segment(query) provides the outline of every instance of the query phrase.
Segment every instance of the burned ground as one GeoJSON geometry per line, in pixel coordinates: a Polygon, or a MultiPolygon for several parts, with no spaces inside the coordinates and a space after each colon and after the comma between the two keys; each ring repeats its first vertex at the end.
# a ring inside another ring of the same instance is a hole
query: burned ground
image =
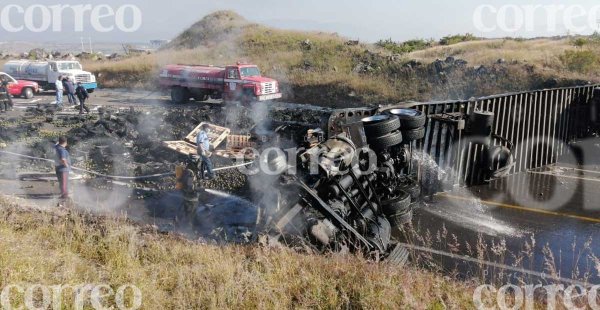
{"type": "MultiPolygon", "coordinates": [[[[247,134],[257,125],[262,125],[266,120],[283,121],[295,121],[303,123],[318,124],[326,120],[327,110],[317,109],[307,111],[284,107],[270,108],[264,106],[249,108],[243,106],[218,104],[198,106],[194,108],[160,107],[148,107],[138,106],[134,108],[100,107],[97,112],[82,116],[69,112],[58,112],[54,105],[40,105],[0,115],[0,142],[7,146],[4,150],[41,158],[53,159],[54,153],[53,145],[60,135],[67,136],[74,166],[105,174],[120,176],[143,176],[174,172],[177,164],[184,161],[185,157],[163,147],[162,142],[182,139],[201,122],[207,122],[231,128],[234,134],[247,134]]],[[[248,193],[247,178],[236,169],[220,171],[216,179],[205,183],[206,188],[240,194],[248,193]]],[[[3,165],[3,173],[13,175],[17,171],[34,171],[42,169],[47,172],[50,166],[29,160],[22,160],[17,163],[6,161],[3,165]]],[[[136,185],[159,189],[172,189],[176,183],[173,177],[140,181],[136,185]]],[[[216,168],[232,165],[232,160],[213,157],[216,168]]],[[[105,184],[96,180],[94,184],[105,184]]]]}

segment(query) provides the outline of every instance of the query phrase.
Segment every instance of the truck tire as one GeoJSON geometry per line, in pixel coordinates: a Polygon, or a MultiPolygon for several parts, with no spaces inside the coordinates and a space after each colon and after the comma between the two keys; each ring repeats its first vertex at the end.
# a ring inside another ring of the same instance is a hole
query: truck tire
{"type": "Polygon", "coordinates": [[[187,89],[180,87],[173,87],[171,90],[171,98],[173,103],[179,104],[183,104],[188,102],[190,98],[189,92],[187,89]]]}
{"type": "Polygon", "coordinates": [[[92,93],[94,93],[95,89],[87,89],[87,92],[91,94],[92,93]]]}
{"type": "Polygon", "coordinates": [[[425,136],[425,129],[426,128],[422,127],[420,128],[407,130],[403,130],[401,131],[402,133],[403,139],[405,143],[409,142],[423,139],[425,136]]]}
{"type": "Polygon", "coordinates": [[[416,129],[424,126],[426,122],[426,116],[421,112],[417,110],[413,109],[393,109],[388,111],[387,110],[388,114],[395,115],[400,119],[401,127],[404,130],[412,129],[416,129]]]}
{"type": "Polygon", "coordinates": [[[389,217],[396,214],[400,214],[404,213],[410,209],[411,202],[411,198],[410,194],[403,190],[399,190],[397,193],[397,197],[392,199],[386,200],[381,202],[382,206],[382,213],[389,217]]]}
{"type": "Polygon", "coordinates": [[[382,150],[399,144],[402,143],[402,135],[400,131],[395,131],[386,135],[375,138],[371,138],[367,140],[371,148],[377,150],[382,150]]]}
{"type": "Polygon", "coordinates": [[[378,137],[386,135],[400,128],[400,121],[397,117],[390,115],[377,115],[372,117],[363,118],[362,121],[367,138],[374,137],[378,137]]]}
{"type": "Polygon", "coordinates": [[[31,99],[35,96],[34,95],[33,89],[29,88],[23,88],[21,96],[26,99],[31,99]]]}

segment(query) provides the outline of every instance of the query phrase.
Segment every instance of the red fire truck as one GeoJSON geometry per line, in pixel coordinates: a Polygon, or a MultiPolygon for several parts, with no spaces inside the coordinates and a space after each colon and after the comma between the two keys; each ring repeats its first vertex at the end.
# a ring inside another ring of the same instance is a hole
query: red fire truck
{"type": "Polygon", "coordinates": [[[159,82],[162,87],[170,90],[173,103],[186,103],[192,98],[198,101],[205,101],[209,99],[222,99],[226,101],[240,101],[246,104],[256,101],[264,101],[282,98],[277,80],[261,76],[260,69],[255,65],[237,63],[239,64],[223,67],[217,67],[209,65],[167,65],[161,70],[159,82]]]}

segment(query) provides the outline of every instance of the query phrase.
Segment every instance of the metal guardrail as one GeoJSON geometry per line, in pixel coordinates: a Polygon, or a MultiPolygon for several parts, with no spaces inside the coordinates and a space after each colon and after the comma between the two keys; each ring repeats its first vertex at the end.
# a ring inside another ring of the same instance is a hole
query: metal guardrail
{"type": "MultiPolygon", "coordinates": [[[[425,139],[413,144],[412,149],[430,155],[440,168],[447,172],[445,183],[464,185],[476,184],[483,181],[484,175],[480,169],[475,168],[485,154],[483,145],[475,142],[450,122],[433,121],[431,116],[453,115],[470,115],[474,110],[494,112],[494,134],[505,138],[514,145],[513,155],[516,162],[509,173],[517,173],[555,163],[559,157],[570,150],[564,146],[577,139],[589,136],[594,120],[593,115],[598,113],[590,103],[595,89],[600,85],[581,86],[513,93],[484,97],[476,99],[406,104],[402,106],[418,109],[428,116],[425,139]]],[[[507,146],[507,141],[501,142],[495,140],[494,144],[507,146]]],[[[412,168],[418,173],[421,167],[417,166],[412,168]]]]}

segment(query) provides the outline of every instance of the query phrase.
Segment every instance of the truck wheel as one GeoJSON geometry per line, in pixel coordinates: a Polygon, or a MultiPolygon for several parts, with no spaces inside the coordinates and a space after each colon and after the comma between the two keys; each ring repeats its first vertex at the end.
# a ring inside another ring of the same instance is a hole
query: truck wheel
{"type": "Polygon", "coordinates": [[[423,139],[425,136],[425,129],[426,128],[422,127],[420,128],[407,130],[403,130],[401,131],[403,136],[404,142],[408,143],[409,142],[423,139]]]}
{"type": "Polygon", "coordinates": [[[368,142],[371,148],[377,150],[383,150],[388,148],[399,144],[402,143],[402,135],[400,131],[396,131],[386,135],[375,138],[368,139],[368,142]]]}
{"type": "Polygon", "coordinates": [[[32,99],[34,97],[34,93],[32,89],[30,88],[26,88],[22,90],[22,97],[26,99],[32,99]]]}
{"type": "Polygon", "coordinates": [[[87,89],[87,92],[90,93],[94,93],[95,89],[87,89]]]}
{"type": "Polygon", "coordinates": [[[175,87],[171,89],[171,98],[173,103],[179,104],[183,104],[188,102],[190,98],[190,96],[188,90],[184,88],[180,87],[175,87]]]}
{"type": "Polygon", "coordinates": [[[396,115],[400,120],[401,125],[403,130],[416,129],[424,126],[426,122],[426,116],[421,112],[417,110],[413,109],[393,109],[388,111],[389,114],[396,115]]]}
{"type": "Polygon", "coordinates": [[[389,217],[398,214],[402,214],[410,210],[411,198],[410,194],[403,190],[399,190],[396,197],[391,199],[387,200],[381,202],[382,206],[382,211],[385,215],[389,217]]]}
{"type": "Polygon", "coordinates": [[[361,119],[364,127],[365,133],[368,138],[373,137],[379,137],[390,133],[399,129],[400,127],[400,122],[398,118],[394,116],[388,115],[378,115],[361,119]]]}

